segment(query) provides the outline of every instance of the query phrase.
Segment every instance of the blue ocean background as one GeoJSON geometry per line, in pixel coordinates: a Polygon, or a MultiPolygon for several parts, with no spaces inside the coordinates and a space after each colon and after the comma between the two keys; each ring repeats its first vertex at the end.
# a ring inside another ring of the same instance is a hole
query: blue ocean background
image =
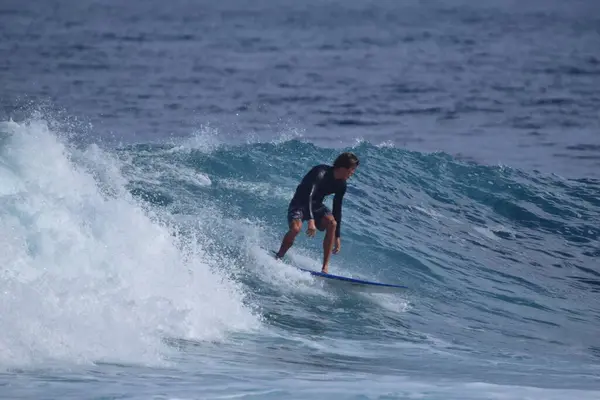
{"type": "Polygon", "coordinates": [[[368,1],[233,1],[52,1],[23,3],[9,0],[0,3],[0,358],[0,399],[600,399],[600,57],[600,4],[595,1],[368,1]],[[320,269],[323,238],[300,235],[283,263],[271,257],[286,230],[286,208],[298,182],[313,165],[332,162],[341,151],[353,151],[362,159],[344,200],[341,252],[331,257],[330,273],[404,285],[405,290],[381,293],[325,282],[295,268],[320,269]]]}

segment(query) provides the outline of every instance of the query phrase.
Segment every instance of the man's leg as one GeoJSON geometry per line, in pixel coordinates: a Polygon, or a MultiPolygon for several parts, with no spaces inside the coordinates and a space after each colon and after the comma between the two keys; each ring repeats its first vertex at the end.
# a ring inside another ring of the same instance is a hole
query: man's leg
{"type": "Polygon", "coordinates": [[[336,228],[337,228],[337,223],[332,215],[329,214],[322,217],[321,222],[320,230],[325,230],[326,232],[325,237],[323,243],[323,261],[322,272],[328,273],[328,265],[330,256],[334,245],[336,228]]]}
{"type": "Polygon", "coordinates": [[[283,239],[279,250],[276,255],[277,258],[282,258],[293,244],[296,236],[298,235],[302,227],[302,221],[299,219],[292,219],[289,224],[289,230],[285,235],[283,239]]]}

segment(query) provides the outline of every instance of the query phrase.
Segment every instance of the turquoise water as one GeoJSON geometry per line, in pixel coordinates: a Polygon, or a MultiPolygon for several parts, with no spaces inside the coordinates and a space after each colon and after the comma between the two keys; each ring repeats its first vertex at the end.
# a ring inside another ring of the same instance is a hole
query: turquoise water
{"type": "Polygon", "coordinates": [[[285,264],[270,257],[286,230],[286,206],[300,177],[315,163],[331,162],[341,149],[321,147],[298,138],[240,144],[219,143],[218,136],[206,132],[168,143],[127,145],[114,148],[78,144],[41,117],[21,123],[9,122],[1,124],[0,215],[3,248],[0,287],[0,340],[1,390],[6,398],[320,398],[535,399],[599,398],[599,275],[597,270],[600,205],[597,182],[464,162],[443,153],[423,153],[360,142],[349,148],[361,157],[361,166],[350,182],[345,202],[341,252],[333,257],[330,272],[409,286],[399,293],[376,294],[327,284],[286,264],[319,269],[322,237],[299,236],[285,264]]]}

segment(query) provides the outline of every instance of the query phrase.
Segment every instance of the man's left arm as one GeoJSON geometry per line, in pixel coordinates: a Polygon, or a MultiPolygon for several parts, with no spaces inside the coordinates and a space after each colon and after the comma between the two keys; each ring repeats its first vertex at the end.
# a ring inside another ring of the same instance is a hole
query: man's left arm
{"type": "Polygon", "coordinates": [[[342,216],[342,204],[344,195],[345,195],[346,189],[345,185],[340,191],[336,192],[333,201],[333,208],[332,213],[337,223],[335,235],[336,239],[335,248],[338,252],[340,247],[340,243],[342,216]]]}

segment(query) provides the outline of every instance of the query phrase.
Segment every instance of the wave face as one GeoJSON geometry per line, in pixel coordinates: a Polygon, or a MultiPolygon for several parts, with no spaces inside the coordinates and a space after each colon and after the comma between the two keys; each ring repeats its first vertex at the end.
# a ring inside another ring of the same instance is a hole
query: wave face
{"type": "Polygon", "coordinates": [[[299,236],[284,264],[270,257],[286,230],[286,207],[298,182],[313,164],[332,162],[341,149],[324,148],[295,138],[235,145],[219,143],[216,136],[206,133],[170,144],[137,144],[114,149],[77,145],[39,118],[25,123],[5,122],[0,128],[0,236],[2,245],[0,366],[35,371],[49,363],[58,367],[114,369],[157,368],[157,378],[131,397],[149,394],[171,375],[159,368],[175,368],[180,379],[200,385],[208,395],[222,393],[218,383],[240,378],[240,393],[264,393],[266,397],[291,396],[309,388],[311,374],[328,374],[329,394],[374,396],[384,390],[393,398],[428,394],[436,398],[521,398],[523,393],[542,398],[594,398],[597,384],[600,273],[597,262],[599,254],[600,183],[592,180],[575,180],[459,161],[443,153],[423,153],[360,142],[349,148],[362,159],[344,200],[341,253],[332,257],[331,273],[408,285],[409,289],[400,293],[374,294],[323,283],[291,267],[320,268],[321,240],[299,236]],[[270,375],[281,385],[277,391],[265,379],[270,375]]]}

